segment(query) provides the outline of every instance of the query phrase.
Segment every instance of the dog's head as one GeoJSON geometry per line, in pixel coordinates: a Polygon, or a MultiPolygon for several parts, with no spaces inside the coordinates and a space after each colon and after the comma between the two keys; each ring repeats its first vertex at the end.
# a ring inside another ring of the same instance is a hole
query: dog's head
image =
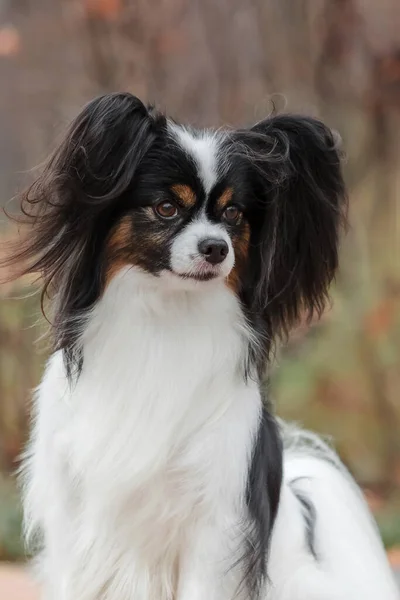
{"type": "MultiPolygon", "coordinates": [[[[246,130],[196,131],[179,125],[144,105],[135,96],[120,93],[103,96],[87,105],[71,126],[67,135],[46,166],[42,174],[23,197],[23,209],[35,227],[15,257],[23,260],[27,272],[42,272],[46,287],[58,295],[63,314],[58,323],[68,323],[93,306],[113,277],[124,267],[133,266],[146,273],[154,286],[194,292],[208,285],[225,285],[239,297],[249,316],[263,323],[267,340],[287,331],[304,311],[310,315],[323,309],[328,286],[336,270],[338,259],[338,233],[346,203],[338,149],[333,133],[317,119],[290,115],[272,116],[246,130]]],[[[60,324],[58,347],[65,347],[68,339],[60,324]]]]}

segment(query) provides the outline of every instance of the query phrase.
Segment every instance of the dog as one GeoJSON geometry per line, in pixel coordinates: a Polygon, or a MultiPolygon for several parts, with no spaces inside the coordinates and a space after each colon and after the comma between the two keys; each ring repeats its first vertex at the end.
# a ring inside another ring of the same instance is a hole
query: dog
{"type": "Polygon", "coordinates": [[[338,244],[347,204],[337,137],[318,119],[290,114],[272,115],[249,128],[199,131],[179,124],[126,92],[96,98],[83,109],[36,181],[22,197],[22,209],[30,233],[12,252],[11,261],[21,265],[22,273],[39,273],[43,279],[43,298],[49,298],[53,351],[34,399],[32,432],[22,466],[26,537],[34,552],[45,600],[392,600],[398,596],[383,548],[361,493],[333,451],[315,436],[280,422],[274,415],[264,382],[277,340],[284,338],[299,319],[321,315],[338,265],[338,244]]]}

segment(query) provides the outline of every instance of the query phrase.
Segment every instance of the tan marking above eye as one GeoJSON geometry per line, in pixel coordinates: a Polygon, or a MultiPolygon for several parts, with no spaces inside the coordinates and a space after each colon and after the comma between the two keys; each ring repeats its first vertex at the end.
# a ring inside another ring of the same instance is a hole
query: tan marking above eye
{"type": "Polygon", "coordinates": [[[196,201],[196,195],[190,186],[183,184],[176,184],[171,187],[172,191],[177,197],[184,207],[191,208],[195,205],[196,201]]]}
{"type": "Polygon", "coordinates": [[[233,188],[229,187],[224,190],[224,191],[221,195],[217,200],[217,205],[218,211],[223,212],[226,207],[231,203],[233,195],[233,188]]]}

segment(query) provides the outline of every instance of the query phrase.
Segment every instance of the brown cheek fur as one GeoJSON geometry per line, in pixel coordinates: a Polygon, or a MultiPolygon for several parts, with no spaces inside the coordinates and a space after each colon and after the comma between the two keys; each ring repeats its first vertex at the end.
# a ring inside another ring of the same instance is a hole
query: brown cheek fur
{"type": "Polygon", "coordinates": [[[130,244],[132,239],[132,223],[130,217],[124,217],[118,225],[114,229],[111,234],[107,244],[106,255],[106,264],[107,262],[105,280],[106,287],[119,271],[125,266],[132,264],[130,248],[130,244]]]}
{"type": "Polygon", "coordinates": [[[193,208],[196,202],[196,196],[194,192],[190,186],[182,184],[176,184],[171,187],[172,192],[174,193],[185,208],[189,209],[193,208]]]}
{"type": "Polygon", "coordinates": [[[232,270],[226,279],[228,287],[229,287],[236,293],[240,292],[241,284],[241,278],[246,267],[250,241],[250,227],[247,222],[243,222],[239,233],[232,238],[232,242],[235,253],[235,264],[232,270]]]}
{"type": "MultiPolygon", "coordinates": [[[[147,263],[149,255],[155,248],[164,246],[168,238],[169,233],[168,230],[162,231],[152,231],[147,230],[145,236],[141,236],[137,242],[133,242],[138,236],[138,232],[135,233],[135,219],[131,216],[125,216],[116,226],[112,232],[107,244],[106,257],[106,264],[105,287],[109,284],[111,280],[123,267],[130,266],[137,266],[147,270],[147,263]]],[[[147,222],[158,221],[152,208],[148,207],[144,209],[144,217],[147,222]]]]}

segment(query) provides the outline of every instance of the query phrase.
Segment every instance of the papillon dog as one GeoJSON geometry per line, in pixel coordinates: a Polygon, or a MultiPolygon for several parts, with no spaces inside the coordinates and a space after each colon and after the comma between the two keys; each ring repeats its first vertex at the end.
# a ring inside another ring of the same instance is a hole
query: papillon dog
{"type": "Polygon", "coordinates": [[[277,340],[284,337],[300,319],[322,314],[338,262],[338,237],[345,218],[346,200],[337,138],[321,121],[303,116],[273,115],[247,129],[196,130],[173,121],[126,92],[96,98],[83,109],[36,181],[22,197],[22,211],[32,228],[10,258],[26,273],[40,273],[43,279],[43,296],[49,297],[53,351],[34,399],[33,427],[22,470],[26,536],[34,547],[45,600],[394,600],[398,595],[377,531],[359,490],[332,450],[316,437],[281,423],[273,414],[266,389],[265,375],[277,340]]]}

